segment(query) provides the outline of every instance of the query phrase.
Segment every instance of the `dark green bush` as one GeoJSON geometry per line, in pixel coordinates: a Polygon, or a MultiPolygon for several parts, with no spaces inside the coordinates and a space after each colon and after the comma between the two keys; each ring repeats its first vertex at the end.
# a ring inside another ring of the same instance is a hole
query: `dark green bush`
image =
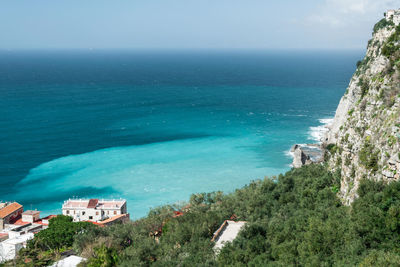
{"type": "Polygon", "coordinates": [[[359,153],[359,157],[360,163],[366,167],[366,168],[375,172],[378,170],[379,152],[371,143],[368,138],[365,141],[363,146],[359,153]]]}
{"type": "MultiPolygon", "coordinates": [[[[362,181],[358,190],[359,198],[355,200],[351,208],[342,205],[336,194],[340,187],[340,169],[333,175],[322,165],[311,165],[298,169],[294,169],[285,174],[275,178],[255,181],[231,194],[224,195],[220,192],[208,194],[197,194],[192,196],[190,208],[181,217],[173,217],[173,207],[167,206],[154,210],[146,217],[131,223],[104,228],[90,227],[74,235],[74,249],[88,259],[87,266],[276,266],[356,266],[362,264],[366,266],[394,266],[400,264],[399,254],[400,250],[400,183],[396,182],[386,185],[381,182],[362,181]],[[217,256],[214,252],[211,239],[214,232],[225,219],[229,219],[234,214],[237,220],[247,220],[246,226],[233,243],[228,243],[217,256]],[[155,234],[162,229],[162,235],[155,234]]],[[[62,217],[59,222],[63,232],[69,232],[69,222],[62,217]]],[[[35,266],[46,266],[37,256],[35,266]]]]}
{"type": "Polygon", "coordinates": [[[384,18],[379,21],[379,22],[375,24],[373,30],[374,34],[381,29],[382,29],[388,26],[394,26],[394,25],[393,21],[389,21],[385,19],[387,18],[384,18]]]}

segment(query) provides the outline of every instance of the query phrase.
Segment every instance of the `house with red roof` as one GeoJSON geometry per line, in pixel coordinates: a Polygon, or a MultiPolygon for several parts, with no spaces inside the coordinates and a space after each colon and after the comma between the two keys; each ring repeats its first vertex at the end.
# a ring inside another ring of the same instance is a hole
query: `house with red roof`
{"type": "Polygon", "coordinates": [[[72,217],[74,222],[85,221],[100,222],[113,217],[120,215],[127,214],[127,203],[125,199],[115,200],[93,199],[70,199],[65,201],[62,207],[62,214],[68,216],[72,217]]]}
{"type": "Polygon", "coordinates": [[[5,224],[11,224],[20,219],[23,212],[23,206],[16,202],[11,203],[7,204],[2,208],[0,210],[0,230],[4,229],[5,224]]]}

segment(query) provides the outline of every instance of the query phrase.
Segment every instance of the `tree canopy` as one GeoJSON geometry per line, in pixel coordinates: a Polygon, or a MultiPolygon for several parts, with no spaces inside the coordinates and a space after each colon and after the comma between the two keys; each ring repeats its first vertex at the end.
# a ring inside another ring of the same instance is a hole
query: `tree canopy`
{"type": "Polygon", "coordinates": [[[62,217],[52,222],[48,230],[42,231],[33,242],[39,249],[44,249],[48,246],[59,249],[64,244],[73,246],[75,251],[88,259],[86,266],[291,266],[400,266],[400,182],[393,182],[387,185],[382,182],[363,180],[359,188],[359,197],[350,207],[342,205],[337,195],[340,181],[339,173],[331,174],[324,165],[312,165],[292,170],[283,175],[253,182],[244,187],[226,195],[221,192],[194,194],[186,205],[160,207],[151,211],[147,217],[127,224],[103,228],[81,225],[71,226],[67,218],[62,217]],[[215,253],[211,239],[214,233],[224,220],[232,217],[247,222],[246,226],[232,243],[228,243],[219,253],[215,253]],[[176,216],[176,210],[181,210],[180,216],[176,216]]]}

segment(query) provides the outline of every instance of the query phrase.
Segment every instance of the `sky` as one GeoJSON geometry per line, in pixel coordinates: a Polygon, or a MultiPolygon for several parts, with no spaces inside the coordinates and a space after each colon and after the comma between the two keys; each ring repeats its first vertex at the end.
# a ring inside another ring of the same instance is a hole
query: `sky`
{"type": "Polygon", "coordinates": [[[388,9],[400,8],[400,0],[217,0],[5,0],[0,0],[0,49],[10,50],[29,49],[213,49],[364,49],[372,31],[373,25],[383,17],[383,13],[388,9]]]}

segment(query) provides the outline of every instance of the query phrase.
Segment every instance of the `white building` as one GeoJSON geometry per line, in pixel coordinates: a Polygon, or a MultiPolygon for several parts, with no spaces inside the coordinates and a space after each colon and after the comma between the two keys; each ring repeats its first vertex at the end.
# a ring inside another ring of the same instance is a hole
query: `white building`
{"type": "Polygon", "coordinates": [[[400,9],[396,10],[388,10],[386,13],[386,19],[388,20],[392,20],[396,26],[400,24],[400,9]]]}
{"type": "Polygon", "coordinates": [[[22,221],[25,222],[33,223],[39,220],[40,218],[40,211],[32,210],[28,210],[22,213],[22,221]]]}
{"type": "Polygon", "coordinates": [[[14,259],[16,256],[19,250],[25,247],[26,247],[27,241],[33,239],[34,235],[33,233],[29,233],[27,234],[8,239],[0,243],[0,263],[3,262],[14,259]]]}
{"type": "Polygon", "coordinates": [[[395,13],[395,10],[388,10],[386,13],[386,19],[391,19],[392,15],[393,17],[395,13]]]}
{"type": "Polygon", "coordinates": [[[62,207],[62,213],[67,216],[71,216],[75,222],[82,221],[90,221],[99,222],[112,217],[123,214],[127,214],[127,205],[126,200],[119,200],[79,199],[70,199],[65,201],[62,207]]]}

